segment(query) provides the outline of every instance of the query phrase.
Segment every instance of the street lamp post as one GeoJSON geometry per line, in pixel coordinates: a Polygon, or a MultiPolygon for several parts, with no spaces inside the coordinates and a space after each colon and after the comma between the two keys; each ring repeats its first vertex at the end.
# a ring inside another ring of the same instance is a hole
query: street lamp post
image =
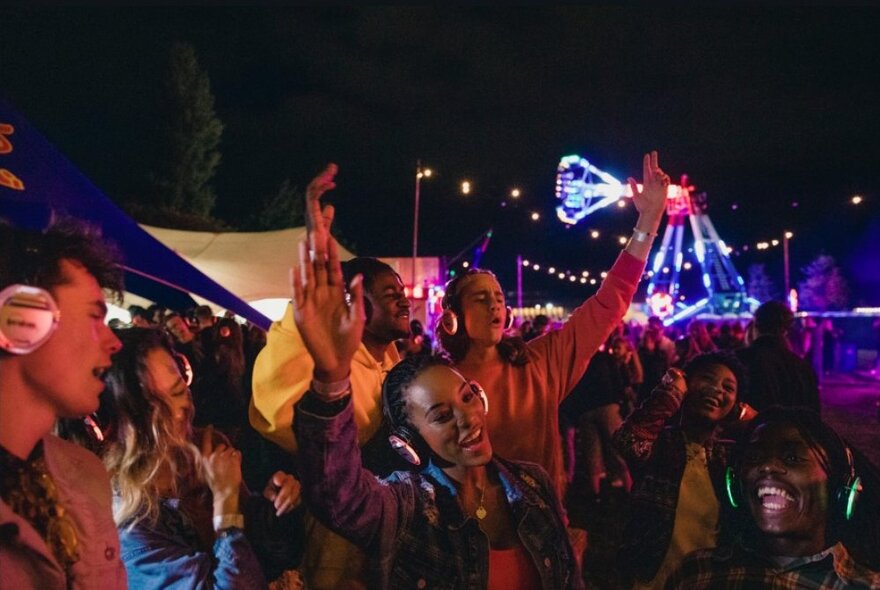
{"type": "Polygon", "coordinates": [[[789,231],[785,231],[783,235],[784,274],[785,296],[786,302],[789,298],[790,290],[790,269],[789,246],[789,241],[792,236],[793,238],[793,233],[789,231]]]}
{"type": "Polygon", "coordinates": [[[415,289],[416,279],[416,262],[418,254],[418,240],[419,218],[420,188],[420,182],[423,177],[431,177],[432,171],[428,168],[422,169],[420,160],[417,160],[417,165],[415,182],[414,203],[414,213],[413,236],[411,285],[413,290],[415,289]]]}

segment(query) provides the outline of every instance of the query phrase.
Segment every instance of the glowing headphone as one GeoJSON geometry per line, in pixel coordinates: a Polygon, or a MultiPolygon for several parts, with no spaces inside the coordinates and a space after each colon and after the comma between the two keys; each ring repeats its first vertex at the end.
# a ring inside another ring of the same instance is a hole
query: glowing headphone
{"type": "MultiPolygon", "coordinates": [[[[454,336],[458,331],[459,326],[458,315],[454,309],[459,308],[458,293],[459,283],[466,278],[478,274],[487,274],[494,277],[492,273],[488,271],[476,269],[472,269],[466,273],[454,278],[447,282],[445,289],[445,293],[441,301],[441,306],[443,310],[439,323],[440,329],[450,336],[454,336]]],[[[513,325],[513,313],[510,306],[505,306],[505,312],[504,329],[507,330],[513,325]]]]}
{"type": "MultiPolygon", "coordinates": [[[[853,455],[849,447],[843,443],[848,463],[848,475],[842,486],[833,494],[833,501],[837,506],[837,510],[842,513],[846,521],[851,520],[858,497],[863,488],[861,478],[856,474],[853,455]]],[[[728,466],[725,471],[725,488],[728,501],[732,508],[737,509],[743,502],[741,482],[739,482],[733,467],[728,466]]]]}
{"type": "MultiPolygon", "coordinates": [[[[44,289],[20,283],[5,286],[0,293],[0,349],[12,354],[21,355],[28,354],[36,350],[48,340],[57,328],[60,317],[60,312],[51,294],[44,289]]],[[[25,247],[24,252],[25,260],[19,261],[19,267],[27,265],[28,256],[39,251],[37,247],[25,247]]],[[[28,275],[26,271],[17,273],[19,277],[28,275]]]]}
{"type": "MultiPolygon", "coordinates": [[[[422,467],[423,457],[430,457],[431,449],[418,432],[406,424],[397,423],[387,402],[388,397],[387,392],[383,384],[382,398],[383,402],[383,413],[391,431],[388,437],[389,444],[402,458],[412,465],[422,467]]],[[[479,397],[484,407],[484,413],[488,413],[489,405],[486,393],[477,382],[465,378],[460,373],[451,367],[447,367],[458,375],[470,388],[473,394],[479,397]]]]}

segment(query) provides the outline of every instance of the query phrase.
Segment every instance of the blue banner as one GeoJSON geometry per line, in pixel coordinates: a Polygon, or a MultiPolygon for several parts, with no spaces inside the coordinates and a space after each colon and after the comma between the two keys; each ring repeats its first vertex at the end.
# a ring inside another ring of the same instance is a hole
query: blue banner
{"type": "Polygon", "coordinates": [[[0,214],[19,225],[39,227],[54,213],[79,218],[100,227],[104,236],[116,243],[123,254],[126,273],[126,288],[131,292],[171,308],[180,309],[195,305],[189,293],[195,294],[236,313],[264,329],[268,329],[270,320],[200,271],[138,226],[136,222],[112,202],[87,178],[6,102],[0,99],[0,214]]]}

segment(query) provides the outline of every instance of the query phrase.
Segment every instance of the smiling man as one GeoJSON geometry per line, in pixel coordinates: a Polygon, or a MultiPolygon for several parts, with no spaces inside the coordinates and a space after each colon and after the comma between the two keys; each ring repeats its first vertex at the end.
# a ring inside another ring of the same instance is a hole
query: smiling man
{"type": "Polygon", "coordinates": [[[763,413],[753,422],[728,488],[731,502],[739,518],[729,524],[737,533],[735,542],[710,551],[699,551],[685,559],[679,571],[670,576],[666,589],[782,588],[830,590],[880,588],[880,573],[857,564],[839,540],[855,509],[860,483],[854,467],[852,454],[841,439],[814,411],[804,408],[784,408],[776,406],[763,413]]]}
{"type": "Polygon", "coordinates": [[[112,355],[120,349],[120,342],[104,322],[107,308],[103,289],[121,290],[121,272],[116,260],[95,232],[68,221],[56,224],[43,233],[14,229],[0,222],[0,427],[0,587],[54,589],[125,588],[126,576],[119,554],[119,543],[111,511],[111,495],[109,478],[100,460],[84,449],[49,434],[58,418],[78,418],[96,411],[112,355]]]}

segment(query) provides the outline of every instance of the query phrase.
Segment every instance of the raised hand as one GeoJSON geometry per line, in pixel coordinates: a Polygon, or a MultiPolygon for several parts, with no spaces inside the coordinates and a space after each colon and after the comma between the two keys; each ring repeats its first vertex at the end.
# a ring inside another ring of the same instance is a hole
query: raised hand
{"type": "Polygon", "coordinates": [[[640,215],[636,227],[641,230],[650,233],[656,233],[666,206],[667,193],[670,182],[669,176],[658,165],[658,153],[653,151],[643,157],[643,177],[642,188],[640,192],[636,180],[631,177],[627,179],[633,195],[633,202],[640,215]]]}
{"type": "Polygon", "coordinates": [[[263,496],[272,502],[276,510],[276,516],[280,516],[291,511],[299,505],[301,500],[301,486],[298,480],[294,476],[282,471],[277,471],[272,476],[267,483],[266,487],[263,492],[263,496]]]}
{"type": "Polygon", "coordinates": [[[239,495],[242,478],[240,452],[234,448],[225,444],[213,445],[213,427],[210,426],[204,430],[201,443],[201,449],[206,482],[212,493],[214,509],[214,515],[239,513],[239,495]]]}
{"type": "Polygon", "coordinates": [[[306,225],[309,237],[309,248],[323,259],[327,259],[327,251],[329,240],[331,239],[330,230],[335,214],[335,209],[331,204],[322,208],[320,201],[321,197],[328,191],[337,187],[334,180],[338,170],[337,164],[329,163],[322,172],[315,177],[306,188],[306,205],[305,209],[306,225]]]}
{"type": "Polygon", "coordinates": [[[350,286],[350,306],[346,299],[336,241],[330,238],[327,243],[327,258],[323,257],[317,248],[310,257],[305,242],[301,242],[299,249],[299,264],[293,271],[294,319],[305,345],[315,364],[314,375],[316,380],[327,383],[340,381],[349,375],[351,360],[360,343],[365,321],[362,276],[356,276],[350,286]]]}

